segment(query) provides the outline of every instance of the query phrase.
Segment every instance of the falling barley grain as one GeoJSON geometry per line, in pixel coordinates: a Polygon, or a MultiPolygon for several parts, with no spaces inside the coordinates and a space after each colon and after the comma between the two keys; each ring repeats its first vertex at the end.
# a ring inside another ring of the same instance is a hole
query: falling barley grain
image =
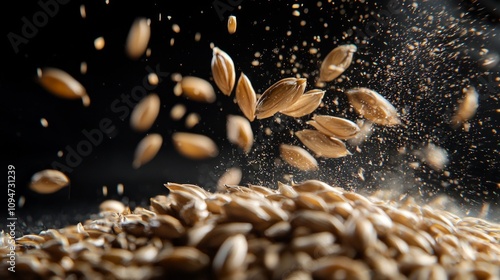
{"type": "Polygon", "coordinates": [[[324,96],[325,91],[317,89],[315,89],[306,92],[294,103],[289,106],[285,109],[279,112],[289,116],[298,118],[306,115],[311,113],[317,109],[321,103],[322,99],[324,96]]]}
{"type": "Polygon", "coordinates": [[[347,149],[345,145],[341,140],[331,137],[327,136],[320,132],[315,130],[303,129],[305,130],[297,131],[295,134],[303,144],[314,152],[318,156],[330,158],[336,158],[343,157],[348,155],[352,155],[347,149]]]}
{"type": "Polygon", "coordinates": [[[220,177],[217,183],[217,187],[219,191],[225,190],[225,186],[228,185],[238,185],[240,182],[242,178],[242,171],[240,168],[236,167],[232,167],[232,168],[227,169],[220,177]]]}
{"type": "Polygon", "coordinates": [[[88,98],[87,92],[83,86],[69,74],[59,69],[55,68],[45,68],[41,70],[41,74],[38,80],[41,85],[48,91],[56,96],[68,99],[82,99],[86,97],[88,98]]]}
{"type": "Polygon", "coordinates": [[[87,73],[87,63],[85,62],[81,62],[80,67],[80,72],[83,76],[84,75],[87,73]]]}
{"type": "Polygon", "coordinates": [[[259,119],[267,118],[272,116],[276,113],[287,108],[299,100],[303,93],[306,86],[306,78],[286,78],[277,82],[268,88],[259,98],[256,105],[255,115],[259,119]]]}
{"type": "Polygon", "coordinates": [[[341,75],[350,65],[352,61],[353,54],[357,51],[357,47],[354,45],[341,45],[332,50],[325,58],[322,63],[320,69],[320,76],[319,80],[325,82],[331,81],[341,75]]]}
{"type": "Polygon", "coordinates": [[[181,96],[183,92],[182,87],[180,82],[177,82],[173,89],[173,92],[175,96],[181,96]]]}
{"type": "Polygon", "coordinates": [[[137,169],[154,158],[160,149],[163,142],[162,136],[158,134],[149,134],[140,141],[135,151],[133,163],[133,167],[137,169]]]}
{"type": "Polygon", "coordinates": [[[117,185],[117,194],[119,195],[123,195],[124,191],[124,185],[120,183],[118,184],[117,185]]]}
{"type": "Polygon", "coordinates": [[[142,99],[134,108],[131,115],[130,120],[130,124],[133,129],[137,131],[142,132],[146,131],[151,128],[158,115],[160,108],[160,100],[157,94],[150,94],[142,99]]]}
{"type": "Polygon", "coordinates": [[[196,77],[191,76],[187,76],[182,78],[180,85],[182,92],[186,98],[199,102],[213,103],[216,99],[216,95],[212,86],[209,82],[203,79],[196,77]]]}
{"type": "Polygon", "coordinates": [[[40,121],[41,125],[46,128],[47,126],[48,128],[48,124],[49,125],[47,120],[45,118],[41,118],[40,121]]]}
{"type": "Polygon", "coordinates": [[[170,112],[170,117],[174,120],[179,120],[185,115],[186,111],[186,107],[182,104],[177,104],[173,106],[170,112]]]}
{"type": "Polygon", "coordinates": [[[150,27],[148,23],[148,19],[144,18],[137,18],[133,23],[129,31],[126,43],[126,53],[130,58],[135,60],[142,56],[146,50],[150,39],[150,27]]]}
{"type": "Polygon", "coordinates": [[[257,100],[255,92],[250,81],[247,76],[243,73],[241,73],[240,77],[237,84],[236,91],[236,101],[244,115],[252,122],[255,118],[255,109],[257,100]]]}
{"type": "Polygon", "coordinates": [[[159,81],[159,79],[156,73],[149,73],[148,76],[148,80],[149,84],[154,85],[158,85],[159,81]]]}
{"type": "Polygon", "coordinates": [[[229,34],[234,34],[236,32],[237,24],[237,20],[235,16],[231,15],[228,19],[227,27],[228,29],[229,34]]]}
{"type": "Polygon", "coordinates": [[[88,95],[84,95],[81,100],[83,105],[85,106],[83,107],[87,107],[89,106],[91,101],[90,102],[90,97],[88,95]]]}
{"type": "Polygon", "coordinates": [[[462,100],[460,100],[458,108],[453,117],[451,122],[453,127],[456,128],[460,125],[466,122],[474,116],[477,110],[478,106],[478,101],[479,97],[477,92],[474,87],[469,87],[464,90],[464,96],[462,100]]]}
{"type": "Polygon", "coordinates": [[[280,155],[282,159],[292,166],[304,171],[318,170],[318,164],[315,158],[311,154],[301,147],[284,144],[280,144],[280,155]]]}
{"type": "Polygon", "coordinates": [[[30,189],[38,193],[45,194],[53,193],[65,187],[69,184],[69,180],[67,176],[63,173],[57,170],[49,169],[45,169],[47,170],[40,171],[34,174],[31,178],[30,189]]]}
{"type": "Polygon", "coordinates": [[[188,129],[192,128],[198,124],[201,118],[199,114],[195,113],[190,113],[186,118],[185,125],[188,129]]]}
{"type": "Polygon", "coordinates": [[[356,135],[360,132],[360,128],[353,122],[346,119],[331,116],[323,115],[318,115],[313,117],[313,120],[306,123],[311,125],[321,132],[328,136],[338,138],[344,140],[356,137],[356,135]]]}
{"type": "Polygon", "coordinates": [[[226,96],[230,96],[234,86],[236,77],[235,72],[233,60],[231,58],[228,54],[216,47],[213,47],[213,57],[211,63],[212,74],[215,82],[218,87],[226,96]]]}
{"type": "Polygon", "coordinates": [[[177,132],[172,135],[173,142],[175,147],[179,153],[186,157],[197,160],[215,157],[218,155],[218,148],[216,144],[208,137],[203,135],[190,133],[181,132],[177,132]]]}
{"type": "Polygon", "coordinates": [[[392,126],[397,125],[401,123],[399,119],[398,114],[396,110],[392,104],[378,93],[374,91],[367,88],[355,88],[347,91],[346,93],[350,103],[358,113],[367,119],[373,122],[381,125],[392,126]]]}
{"type": "Polygon", "coordinates": [[[177,24],[173,24],[172,26],[172,30],[176,33],[180,33],[180,26],[177,24]]]}
{"type": "Polygon", "coordinates": [[[103,37],[102,36],[97,38],[94,41],[94,46],[96,50],[101,50],[103,49],[105,45],[105,41],[103,37]]]}
{"type": "Polygon", "coordinates": [[[83,5],[80,5],[80,13],[82,18],[85,19],[86,17],[86,10],[85,5],[81,4],[83,5]]]}
{"type": "Polygon", "coordinates": [[[246,118],[240,116],[234,115],[229,115],[227,118],[227,126],[226,124],[227,132],[227,137],[230,142],[238,146],[246,153],[250,151],[253,144],[253,132],[251,126],[249,122],[246,118]]]}

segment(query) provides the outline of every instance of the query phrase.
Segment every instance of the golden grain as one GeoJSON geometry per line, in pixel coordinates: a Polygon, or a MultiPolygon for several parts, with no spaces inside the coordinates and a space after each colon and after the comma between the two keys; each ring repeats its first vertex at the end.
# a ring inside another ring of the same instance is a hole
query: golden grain
{"type": "Polygon", "coordinates": [[[306,171],[318,170],[318,164],[315,158],[311,154],[301,147],[284,144],[280,144],[280,154],[281,158],[289,164],[301,170],[306,171]]]}
{"type": "Polygon", "coordinates": [[[185,114],[186,113],[186,109],[185,105],[181,104],[176,104],[171,108],[170,115],[171,118],[176,121],[181,119],[185,114]]]}
{"type": "Polygon", "coordinates": [[[172,26],[172,30],[176,33],[180,33],[180,26],[177,24],[173,24],[172,26]]]}
{"type": "Polygon", "coordinates": [[[243,73],[241,73],[240,77],[237,84],[236,91],[236,101],[244,115],[252,122],[255,118],[255,109],[257,100],[255,92],[250,81],[247,76],[243,73]]]}
{"type": "Polygon", "coordinates": [[[87,73],[88,67],[86,62],[81,62],[80,67],[80,72],[83,76],[84,75],[87,73]]]}
{"type": "Polygon", "coordinates": [[[41,71],[41,75],[38,80],[41,85],[48,91],[56,96],[68,99],[81,99],[87,95],[86,91],[82,84],[76,80],[70,75],[62,70],[55,68],[43,68],[41,71]]]}
{"type": "Polygon", "coordinates": [[[133,167],[137,169],[154,158],[160,149],[163,142],[162,135],[154,133],[156,134],[150,134],[145,137],[141,140],[137,146],[135,151],[133,163],[133,167]]]}
{"type": "Polygon", "coordinates": [[[306,85],[306,79],[302,78],[286,78],[277,82],[268,88],[259,98],[256,105],[255,115],[259,119],[267,118],[272,116],[276,113],[287,108],[292,104],[298,101],[304,92],[306,85]]]}
{"type": "Polygon", "coordinates": [[[287,108],[279,112],[289,116],[298,118],[304,116],[313,112],[318,108],[322,101],[325,91],[317,89],[313,89],[306,92],[293,104],[292,104],[287,108]]]}
{"type": "Polygon", "coordinates": [[[228,169],[222,174],[217,182],[217,189],[220,191],[225,190],[225,186],[228,185],[238,185],[240,182],[242,178],[242,171],[240,168],[236,167],[232,167],[228,169]]]}
{"type": "Polygon", "coordinates": [[[81,4],[83,5],[80,5],[80,14],[83,19],[87,18],[86,17],[86,10],[85,5],[81,4]]]}
{"type": "Polygon", "coordinates": [[[331,116],[323,115],[315,115],[312,121],[306,122],[316,128],[319,131],[330,137],[334,137],[340,139],[345,140],[353,138],[360,132],[360,128],[353,122],[346,119],[331,116]]]}
{"type": "Polygon", "coordinates": [[[126,42],[126,53],[130,58],[135,60],[139,58],[143,55],[147,48],[150,38],[151,31],[149,26],[148,19],[144,18],[137,18],[133,22],[128,34],[126,42]]]}
{"type": "Polygon", "coordinates": [[[158,116],[161,104],[160,105],[160,100],[157,94],[150,94],[143,98],[134,108],[131,115],[130,120],[130,124],[132,128],[136,131],[140,132],[144,132],[150,129],[158,116]]]}
{"type": "Polygon", "coordinates": [[[478,94],[474,87],[469,87],[463,90],[464,94],[463,98],[459,101],[459,105],[457,110],[452,118],[452,126],[456,128],[460,125],[466,122],[474,116],[476,112],[479,105],[478,104],[479,95],[478,94]]]}
{"type": "Polygon", "coordinates": [[[217,145],[208,137],[203,135],[183,132],[177,132],[172,135],[174,146],[179,153],[186,157],[193,159],[204,159],[209,158],[216,157],[219,153],[217,145]]]}
{"type": "Polygon", "coordinates": [[[390,102],[378,93],[367,88],[354,88],[346,92],[348,98],[350,103],[358,113],[367,119],[377,124],[389,126],[399,125],[401,123],[396,110],[390,102]]]}
{"type": "Polygon", "coordinates": [[[234,65],[233,61],[227,53],[216,47],[213,47],[213,55],[211,64],[212,74],[215,82],[218,87],[226,96],[230,96],[234,86],[236,77],[234,65]]]}
{"type": "Polygon", "coordinates": [[[354,45],[341,45],[332,50],[324,59],[321,65],[320,70],[320,74],[319,81],[326,82],[331,81],[341,75],[350,65],[352,61],[353,55],[357,50],[357,47],[354,45]]]}
{"type": "Polygon", "coordinates": [[[228,19],[228,21],[227,26],[229,34],[234,34],[236,32],[237,26],[237,20],[235,16],[231,15],[228,19]]]}
{"type": "Polygon", "coordinates": [[[102,50],[104,48],[105,44],[105,40],[102,36],[97,38],[94,41],[94,46],[96,50],[102,50]]]}
{"type": "Polygon", "coordinates": [[[121,213],[125,210],[125,206],[122,202],[115,200],[105,200],[107,201],[103,201],[99,206],[99,210],[102,212],[108,211],[117,213],[121,213]]]}
{"type": "MultiPolygon", "coordinates": [[[[180,85],[182,92],[186,98],[194,101],[201,102],[212,103],[216,100],[216,96],[213,88],[211,84],[207,81],[203,79],[197,77],[191,76],[187,76],[182,78],[180,85]]],[[[176,91],[174,88],[174,92],[176,91]]]]}
{"type": "Polygon", "coordinates": [[[217,252],[213,260],[213,268],[216,274],[220,276],[229,275],[233,273],[237,270],[247,270],[244,264],[248,249],[248,244],[245,236],[241,234],[237,234],[226,239],[217,252]]]}
{"type": "Polygon", "coordinates": [[[314,130],[305,129],[300,131],[295,132],[295,134],[303,144],[314,152],[318,157],[335,158],[343,157],[348,155],[352,155],[347,149],[344,143],[338,139],[331,137],[329,137],[318,131],[314,130]]]}
{"type": "Polygon", "coordinates": [[[67,186],[70,182],[68,177],[63,173],[57,170],[50,169],[46,169],[38,172],[34,174],[31,178],[30,189],[38,193],[45,194],[53,193],[67,186]]]}
{"type": "Polygon", "coordinates": [[[228,115],[226,127],[228,141],[234,144],[241,148],[245,153],[249,153],[253,145],[253,132],[249,121],[245,118],[241,116],[233,115],[228,115]]]}
{"type": "Polygon", "coordinates": [[[154,86],[158,85],[159,81],[159,78],[157,74],[155,73],[149,73],[147,77],[148,79],[149,84],[154,85],[154,86]]]}
{"type": "Polygon", "coordinates": [[[195,113],[191,113],[186,117],[185,124],[186,128],[190,129],[197,125],[200,121],[201,118],[199,114],[195,113]]]}

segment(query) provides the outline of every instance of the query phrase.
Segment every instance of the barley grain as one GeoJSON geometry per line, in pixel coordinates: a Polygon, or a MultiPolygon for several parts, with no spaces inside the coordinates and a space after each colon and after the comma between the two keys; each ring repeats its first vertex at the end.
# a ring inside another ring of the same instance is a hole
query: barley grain
{"type": "Polygon", "coordinates": [[[305,92],[295,103],[294,103],[289,106],[283,110],[280,111],[280,113],[296,118],[304,116],[312,113],[318,108],[321,103],[324,96],[325,91],[316,89],[305,92]]]}
{"type": "Polygon", "coordinates": [[[253,145],[253,132],[251,126],[249,122],[246,118],[240,116],[234,115],[228,115],[226,124],[227,136],[229,142],[236,145],[242,149],[245,153],[249,153],[253,145]]]}
{"type": "Polygon", "coordinates": [[[94,41],[94,46],[96,50],[102,50],[104,48],[105,44],[105,40],[102,36],[97,38],[94,41]]]}
{"type": "Polygon", "coordinates": [[[358,113],[367,119],[373,122],[381,125],[390,126],[398,125],[402,122],[399,119],[397,111],[390,102],[378,93],[367,88],[354,88],[346,92],[348,98],[350,103],[358,113]]]}
{"type": "Polygon", "coordinates": [[[159,113],[160,107],[161,106],[159,97],[155,94],[150,94],[143,98],[134,108],[131,115],[130,120],[130,124],[132,128],[136,131],[140,132],[144,132],[150,129],[155,121],[159,113]]]}
{"type": "Polygon", "coordinates": [[[214,46],[213,51],[213,55],[211,64],[212,74],[215,82],[218,87],[226,96],[230,96],[234,86],[236,77],[234,65],[233,61],[229,55],[225,52],[214,46]]]}
{"type": "Polygon", "coordinates": [[[217,183],[217,187],[219,191],[224,190],[226,185],[238,185],[240,182],[242,178],[242,171],[240,168],[236,167],[232,167],[232,168],[227,169],[220,177],[217,183]]]}
{"type": "Polygon", "coordinates": [[[50,169],[46,169],[38,172],[34,174],[31,178],[30,189],[38,193],[44,194],[48,194],[53,193],[69,185],[70,182],[68,177],[63,173],[57,170],[50,169]]]}
{"type": "Polygon", "coordinates": [[[282,159],[292,166],[304,171],[318,170],[318,164],[315,158],[311,154],[301,147],[290,145],[284,144],[280,144],[280,155],[282,159]]]}
{"type": "Polygon", "coordinates": [[[201,118],[199,114],[195,113],[191,113],[186,117],[185,124],[186,128],[190,129],[197,125],[200,121],[201,118]]]}
{"type": "Polygon", "coordinates": [[[176,121],[179,120],[185,115],[186,111],[186,107],[182,104],[176,104],[171,108],[170,115],[171,118],[176,121]]]}
{"type": "Polygon", "coordinates": [[[137,169],[154,158],[160,149],[163,142],[163,137],[159,134],[149,134],[141,140],[137,146],[135,151],[133,163],[133,167],[137,169]]]}
{"type": "Polygon", "coordinates": [[[55,68],[43,68],[41,72],[42,74],[38,80],[41,85],[48,91],[53,94],[59,97],[69,99],[81,99],[88,95],[85,89],[80,83],[67,73],[62,70],[55,68]]]}
{"type": "Polygon", "coordinates": [[[228,21],[227,26],[229,34],[234,34],[236,32],[237,26],[237,20],[235,16],[231,15],[228,19],[228,21]]]}
{"type": "Polygon", "coordinates": [[[340,139],[345,140],[353,138],[360,132],[360,128],[353,122],[346,119],[331,116],[323,115],[315,115],[312,121],[306,122],[316,128],[319,131],[330,137],[334,137],[340,139]]]}
{"type": "Polygon", "coordinates": [[[126,52],[128,56],[132,59],[137,60],[143,55],[147,48],[150,38],[150,33],[151,33],[149,24],[148,19],[144,18],[137,18],[133,22],[128,34],[126,42],[126,52]]]}
{"type": "Polygon", "coordinates": [[[320,74],[319,81],[325,82],[329,82],[341,75],[350,65],[352,61],[353,54],[357,51],[357,47],[354,45],[341,45],[332,50],[324,59],[321,65],[320,70],[320,74]]]}
{"type": "Polygon", "coordinates": [[[101,212],[108,211],[117,213],[121,213],[125,210],[125,206],[122,202],[115,200],[105,200],[107,201],[103,201],[100,205],[99,208],[101,212]]]}
{"type": "Polygon", "coordinates": [[[255,115],[259,119],[267,118],[272,116],[276,113],[289,107],[290,105],[295,103],[303,95],[306,84],[306,79],[302,78],[298,79],[294,78],[286,78],[277,82],[268,88],[259,98],[256,105],[255,115]]]}
{"type": "Polygon", "coordinates": [[[244,115],[252,122],[255,118],[255,109],[257,100],[255,92],[250,81],[247,76],[243,73],[241,73],[237,84],[236,91],[236,101],[244,115]]]}
{"type": "MultiPolygon", "coordinates": [[[[183,77],[180,83],[180,90],[184,95],[187,98],[194,101],[200,102],[213,103],[216,99],[215,93],[213,88],[211,84],[207,81],[203,79],[196,77],[191,76],[183,77]]],[[[180,91],[175,89],[174,89],[174,93],[180,91]]]]}
{"type": "Polygon", "coordinates": [[[198,134],[189,133],[181,132],[177,132],[172,135],[173,142],[175,147],[179,153],[186,157],[193,159],[204,159],[214,157],[216,157],[219,153],[217,145],[211,139],[206,136],[198,134]]]}
{"type": "Polygon", "coordinates": [[[466,122],[472,118],[475,114],[479,105],[478,104],[479,96],[477,92],[474,87],[469,87],[464,90],[464,94],[463,98],[459,101],[459,105],[451,121],[453,127],[456,128],[462,124],[466,122]]]}
{"type": "Polygon", "coordinates": [[[300,131],[295,132],[295,134],[303,144],[314,152],[318,157],[335,158],[343,157],[348,155],[352,155],[347,149],[344,143],[338,139],[331,137],[329,137],[318,131],[314,130],[305,129],[300,131]]]}
{"type": "Polygon", "coordinates": [[[147,77],[148,79],[149,84],[153,85],[154,86],[158,85],[159,81],[159,78],[157,74],[155,73],[149,73],[147,77]]]}

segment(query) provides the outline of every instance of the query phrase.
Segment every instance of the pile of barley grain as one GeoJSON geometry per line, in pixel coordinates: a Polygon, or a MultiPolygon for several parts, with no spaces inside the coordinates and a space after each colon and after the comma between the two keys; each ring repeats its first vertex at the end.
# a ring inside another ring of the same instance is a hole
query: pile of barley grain
{"type": "MultiPolygon", "coordinates": [[[[368,197],[314,180],[290,185],[279,183],[278,190],[252,185],[248,187],[226,186],[226,191],[211,193],[195,185],[169,183],[165,186],[171,191],[168,196],[161,195],[151,198],[150,209],[138,207],[132,211],[117,201],[107,201],[101,204],[100,219],[60,229],[51,229],[36,235],[26,235],[17,239],[16,275],[27,279],[203,279],[498,279],[500,275],[500,225],[477,218],[461,218],[449,212],[417,204],[409,200],[403,203],[382,200],[374,196],[368,197]]],[[[4,259],[1,263],[0,277],[7,277],[6,260],[8,235],[3,235],[0,251],[4,259]]]]}

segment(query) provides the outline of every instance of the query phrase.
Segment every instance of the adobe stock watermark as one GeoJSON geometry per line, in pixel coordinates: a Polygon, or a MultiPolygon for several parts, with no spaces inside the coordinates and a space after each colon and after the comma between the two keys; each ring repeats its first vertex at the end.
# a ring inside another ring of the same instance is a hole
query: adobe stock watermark
{"type": "MultiPolygon", "coordinates": [[[[84,129],[80,132],[84,138],[74,145],[66,145],[65,150],[64,157],[51,163],[52,168],[66,173],[70,173],[83,162],[84,158],[92,154],[94,149],[103,143],[105,137],[111,139],[117,136],[118,132],[114,123],[113,118],[105,117],[99,121],[98,127],[90,130],[84,129]]],[[[155,89],[158,85],[150,85],[146,74],[141,85],[136,86],[128,93],[121,94],[119,98],[115,99],[110,105],[111,112],[117,114],[119,119],[123,121],[129,117],[134,106],[151,91],[155,89]]],[[[145,68],[148,73],[154,72],[158,75],[160,83],[171,74],[168,72],[162,72],[158,63],[153,70],[149,65],[145,68]]]]}
{"type": "Polygon", "coordinates": [[[44,0],[40,0],[38,3],[40,9],[32,15],[31,19],[29,19],[25,16],[22,17],[21,20],[23,24],[19,33],[11,32],[7,33],[7,37],[16,55],[18,53],[22,44],[27,45],[30,39],[32,39],[38,34],[39,30],[47,25],[49,21],[49,19],[55,17],[59,13],[60,9],[60,5],[65,5],[71,1],[69,0],[48,0],[44,2],[44,0]]]}
{"type": "Polygon", "coordinates": [[[214,8],[218,16],[220,21],[222,21],[225,19],[225,15],[227,12],[231,12],[240,5],[243,1],[244,0],[215,0],[211,3],[214,8]]]}
{"type": "Polygon", "coordinates": [[[379,34],[380,28],[384,28],[389,26],[390,21],[393,16],[399,14],[403,12],[403,6],[399,0],[390,0],[384,8],[376,12],[371,15],[371,20],[368,20],[364,26],[364,28],[360,28],[354,27],[352,30],[356,33],[356,37],[360,40],[372,39],[379,34]]]}

